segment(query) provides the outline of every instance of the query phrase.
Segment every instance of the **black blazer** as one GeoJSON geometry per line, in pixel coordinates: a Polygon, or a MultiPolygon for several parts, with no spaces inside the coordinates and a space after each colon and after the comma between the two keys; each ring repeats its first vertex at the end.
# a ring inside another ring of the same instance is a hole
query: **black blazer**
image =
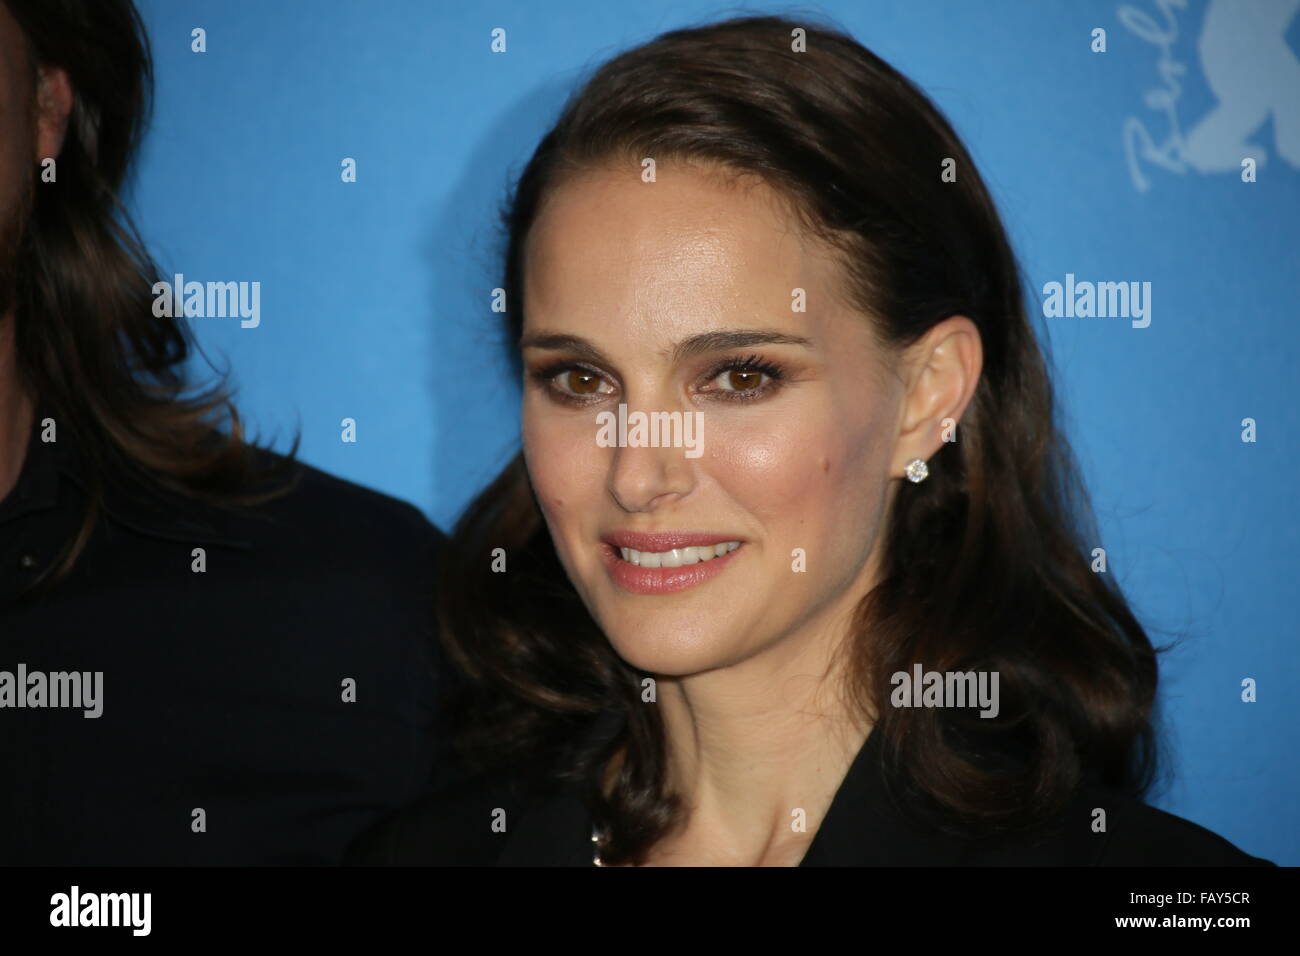
{"type": "Polygon", "coordinates": [[[346,846],[375,820],[435,789],[441,737],[435,731],[438,673],[432,581],[442,536],[414,507],[303,465],[294,491],[265,505],[229,514],[141,487],[117,473],[100,476],[110,484],[105,510],[71,576],[40,597],[28,588],[78,530],[90,475],[70,425],[59,421],[56,444],[38,441],[40,413],[17,487],[0,502],[0,671],[10,675],[63,672],[102,673],[102,715],[84,718],[82,709],[18,707],[0,700],[0,865],[339,864],[346,846]],[[193,571],[195,548],[205,550],[206,571],[193,571]],[[355,681],[355,702],[344,699],[343,681],[355,681]]]}
{"type": "MultiPolygon", "coordinates": [[[[1196,824],[1101,787],[1086,785],[1043,837],[960,841],[911,823],[886,795],[880,761],[880,736],[874,729],[854,760],[800,866],[1267,866],[1275,864],[1246,854],[1225,839],[1196,824]],[[1099,806],[1106,810],[1106,832],[1092,832],[1093,810],[1099,806]]],[[[592,819],[580,794],[574,789],[547,785],[535,774],[483,775],[425,799],[381,822],[352,845],[344,862],[353,865],[593,866],[592,819]],[[505,809],[506,833],[493,832],[491,825],[495,809],[505,809]]]]}

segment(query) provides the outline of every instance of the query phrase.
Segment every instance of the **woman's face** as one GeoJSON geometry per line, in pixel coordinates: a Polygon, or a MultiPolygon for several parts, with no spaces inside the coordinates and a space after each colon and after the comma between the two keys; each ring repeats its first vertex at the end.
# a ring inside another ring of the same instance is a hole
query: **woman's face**
{"type": "Polygon", "coordinates": [[[528,472],[558,553],[574,586],[618,653],[635,668],[667,676],[682,676],[737,664],[764,653],[794,658],[843,632],[854,606],[876,581],[879,533],[900,464],[894,460],[903,389],[863,316],[842,302],[843,270],[826,248],[805,236],[768,187],[750,181],[743,187],[697,168],[659,166],[657,182],[642,182],[638,170],[584,172],[550,194],[529,236],[525,268],[523,439],[528,472]],[[656,440],[651,429],[635,430],[638,413],[678,413],[681,430],[659,429],[659,447],[633,445],[656,440]],[[619,404],[626,405],[627,435],[618,426],[619,404]]]}

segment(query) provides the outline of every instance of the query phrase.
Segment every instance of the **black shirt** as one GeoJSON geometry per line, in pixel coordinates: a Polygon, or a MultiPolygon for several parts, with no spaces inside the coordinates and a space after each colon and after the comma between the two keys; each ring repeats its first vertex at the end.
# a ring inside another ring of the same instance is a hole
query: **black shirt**
{"type": "MultiPolygon", "coordinates": [[[[1250,856],[1206,828],[1092,784],[1081,788],[1067,809],[1040,836],[961,841],[911,821],[889,798],[882,769],[880,735],[873,730],[851,765],[799,866],[1227,866],[1272,865],[1269,861],[1250,856]],[[1094,808],[1106,810],[1106,832],[1093,832],[1094,808]]],[[[540,775],[496,773],[446,788],[379,823],[353,845],[345,862],[354,865],[593,866],[592,819],[580,794],[573,788],[542,783],[540,775]],[[496,810],[505,810],[506,832],[494,832],[491,825],[496,810]]]]}
{"type": "Polygon", "coordinates": [[[60,424],[55,444],[39,441],[40,413],[18,483],[0,506],[0,864],[322,864],[339,862],[347,843],[376,819],[434,789],[441,747],[433,722],[438,672],[431,585],[442,536],[414,507],[302,465],[297,488],[283,498],[233,514],[171,497],[113,476],[105,510],[71,575],[38,600],[22,597],[26,585],[52,561],[79,527],[88,484],[75,436],[60,424]],[[22,674],[51,686],[58,673],[102,674],[98,717],[85,707],[16,707],[12,692],[22,674]],[[194,549],[202,549],[206,570],[195,571],[194,549]]]}

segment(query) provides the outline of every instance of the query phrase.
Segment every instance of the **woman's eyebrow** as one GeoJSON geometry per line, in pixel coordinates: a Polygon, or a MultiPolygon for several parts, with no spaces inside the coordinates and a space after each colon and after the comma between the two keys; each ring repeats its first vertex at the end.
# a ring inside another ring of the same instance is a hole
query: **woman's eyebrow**
{"type": "Polygon", "coordinates": [[[673,359],[677,361],[712,352],[762,345],[796,345],[812,348],[812,339],[769,330],[725,329],[698,334],[682,341],[671,348],[673,359]]]}
{"type": "Polygon", "coordinates": [[[535,332],[522,335],[517,345],[521,352],[529,348],[557,351],[571,351],[593,361],[602,362],[606,361],[604,355],[592,343],[581,337],[569,334],[557,333],[535,332]]]}
{"type": "MultiPolygon", "coordinates": [[[[697,334],[669,347],[665,354],[677,361],[712,352],[763,345],[796,345],[810,348],[814,345],[811,339],[770,330],[742,329],[724,329],[697,334]]],[[[530,348],[560,351],[571,351],[591,360],[601,362],[607,361],[598,348],[581,336],[559,333],[534,332],[523,335],[519,341],[520,351],[530,348]]]]}

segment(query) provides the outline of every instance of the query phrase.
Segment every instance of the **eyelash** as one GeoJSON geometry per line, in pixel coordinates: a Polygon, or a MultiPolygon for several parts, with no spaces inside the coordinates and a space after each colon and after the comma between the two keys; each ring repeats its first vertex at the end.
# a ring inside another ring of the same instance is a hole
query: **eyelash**
{"type": "Polygon", "coordinates": [[[712,381],[723,373],[736,370],[755,371],[765,374],[771,381],[749,390],[721,390],[714,394],[720,394],[728,401],[751,401],[764,396],[775,390],[783,379],[785,373],[781,367],[754,354],[747,357],[727,359],[716,365],[706,377],[706,381],[712,381]]]}
{"type": "MultiPolygon", "coordinates": [[[[716,365],[703,377],[705,382],[710,382],[727,372],[739,370],[760,372],[771,380],[753,389],[740,390],[732,389],[716,389],[706,393],[711,396],[718,396],[725,401],[744,402],[753,401],[767,396],[778,388],[785,375],[782,368],[758,355],[754,354],[743,358],[735,357],[724,360],[716,365]]],[[[586,405],[602,397],[601,392],[585,397],[573,395],[559,389],[554,381],[562,374],[574,371],[583,372],[604,379],[604,375],[591,366],[568,360],[560,360],[531,371],[530,376],[558,400],[577,406],[586,405]]]]}

